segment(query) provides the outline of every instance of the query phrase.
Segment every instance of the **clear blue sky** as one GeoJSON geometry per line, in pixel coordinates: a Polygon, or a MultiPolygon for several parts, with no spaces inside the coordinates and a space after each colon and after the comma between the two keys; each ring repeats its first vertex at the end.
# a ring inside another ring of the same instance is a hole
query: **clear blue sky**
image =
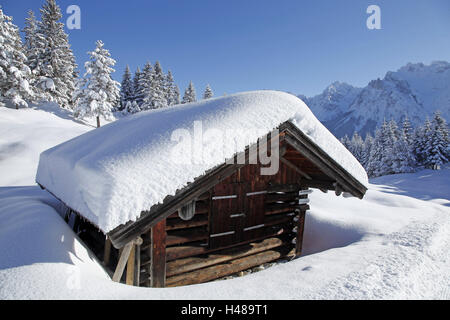
{"type": "MultiPolygon", "coordinates": [[[[329,84],[335,80],[344,81],[357,86],[365,86],[372,78],[383,77],[387,70],[395,70],[408,62],[423,62],[427,64],[435,60],[450,60],[450,0],[397,0],[393,1],[365,0],[266,1],[260,0],[137,0],[119,1],[97,0],[58,0],[64,14],[63,21],[67,20],[66,8],[72,4],[80,5],[82,18],[81,30],[67,30],[80,69],[84,72],[83,64],[87,57],[86,52],[93,49],[96,40],[101,39],[117,61],[115,79],[120,81],[125,65],[129,64],[133,71],[147,61],[159,60],[164,70],[171,69],[182,93],[191,79],[200,95],[206,84],[210,83],[216,95],[256,89],[275,89],[310,95],[318,94],[329,84]],[[381,7],[381,30],[370,30],[366,29],[367,8],[371,3],[381,7]]],[[[22,28],[28,9],[33,9],[39,19],[39,9],[45,0],[0,0],[5,13],[13,16],[14,22],[22,28]]]]}

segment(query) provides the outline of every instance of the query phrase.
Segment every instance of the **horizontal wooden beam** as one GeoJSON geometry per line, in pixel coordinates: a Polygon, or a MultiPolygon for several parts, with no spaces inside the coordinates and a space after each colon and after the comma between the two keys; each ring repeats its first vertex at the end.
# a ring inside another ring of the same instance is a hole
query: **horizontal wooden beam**
{"type": "Polygon", "coordinates": [[[221,263],[239,258],[257,253],[278,247],[282,245],[283,241],[278,238],[270,238],[259,242],[256,242],[241,246],[216,252],[204,257],[193,257],[171,261],[167,265],[167,277],[185,273],[191,271],[221,263]]]}
{"type": "Polygon", "coordinates": [[[272,185],[267,188],[268,193],[273,192],[295,192],[300,190],[301,185],[299,184],[285,184],[281,185],[277,184],[278,185],[272,185]]]}
{"type": "Polygon", "coordinates": [[[202,228],[197,228],[199,229],[189,229],[175,230],[169,233],[168,233],[166,241],[167,246],[175,245],[179,244],[184,243],[208,239],[209,236],[207,231],[206,230],[202,228]]]}
{"type": "Polygon", "coordinates": [[[284,256],[287,252],[285,248],[281,247],[282,248],[273,249],[230,261],[226,263],[213,266],[175,276],[168,277],[166,281],[166,286],[171,287],[201,283],[217,279],[266,263],[276,260],[284,256]]]}
{"type": "Polygon", "coordinates": [[[186,221],[179,219],[171,219],[167,220],[166,229],[167,230],[174,230],[192,228],[206,225],[208,224],[208,220],[207,216],[203,215],[197,216],[199,215],[195,215],[191,220],[186,221]]]}

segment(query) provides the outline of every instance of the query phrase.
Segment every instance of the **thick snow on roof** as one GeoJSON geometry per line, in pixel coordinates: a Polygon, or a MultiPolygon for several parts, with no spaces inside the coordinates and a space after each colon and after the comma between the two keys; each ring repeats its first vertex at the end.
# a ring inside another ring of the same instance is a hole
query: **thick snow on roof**
{"type": "Polygon", "coordinates": [[[368,185],[367,174],[360,164],[346,149],[315,117],[303,101],[287,93],[272,91],[253,91],[145,112],[130,116],[89,132],[43,152],[40,157],[36,181],[73,209],[81,213],[104,232],[108,232],[120,225],[137,219],[143,211],[162,201],[168,195],[172,195],[214,166],[221,164],[243,148],[236,148],[236,143],[243,143],[243,146],[256,142],[258,138],[271,131],[285,121],[289,120],[308,136],[354,177],[363,184],[368,185]],[[188,133],[194,140],[188,139],[188,133]]]}

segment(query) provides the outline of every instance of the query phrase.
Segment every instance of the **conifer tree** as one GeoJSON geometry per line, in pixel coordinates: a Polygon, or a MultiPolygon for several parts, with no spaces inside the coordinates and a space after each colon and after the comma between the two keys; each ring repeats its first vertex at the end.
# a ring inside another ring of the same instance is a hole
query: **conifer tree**
{"type": "Polygon", "coordinates": [[[133,89],[134,95],[132,100],[139,106],[142,102],[143,96],[142,98],[141,91],[142,91],[140,87],[141,78],[141,74],[142,74],[139,67],[138,67],[134,75],[133,80],[133,89]]]}
{"type": "Polygon", "coordinates": [[[431,121],[427,118],[424,123],[424,125],[416,129],[415,133],[414,146],[414,153],[417,161],[419,165],[424,167],[428,167],[430,163],[429,162],[430,157],[429,156],[429,141],[431,141],[432,128],[431,121]]]}
{"type": "Polygon", "coordinates": [[[172,102],[174,105],[179,104],[180,104],[180,91],[178,85],[175,85],[174,89],[174,93],[172,97],[172,102]]]}
{"type": "Polygon", "coordinates": [[[388,174],[395,173],[393,168],[394,156],[394,146],[400,134],[396,121],[392,120],[387,123],[385,120],[381,128],[382,143],[383,147],[381,162],[381,168],[378,169],[378,174],[379,176],[388,174]]]}
{"type": "Polygon", "coordinates": [[[165,87],[166,95],[167,105],[172,106],[170,105],[175,105],[180,103],[180,99],[179,90],[177,86],[175,85],[174,81],[173,76],[170,70],[169,70],[166,76],[165,81],[165,87]]]}
{"type": "Polygon", "coordinates": [[[139,106],[140,110],[146,110],[150,109],[149,100],[150,89],[153,79],[154,72],[153,67],[148,60],[144,66],[144,67],[140,73],[138,81],[138,89],[136,96],[136,101],[139,106]]]}
{"type": "Polygon", "coordinates": [[[119,98],[120,98],[119,91],[120,84],[111,78],[111,74],[115,70],[111,67],[114,66],[116,61],[110,57],[109,51],[104,48],[104,43],[100,40],[96,42],[96,50],[89,52],[90,60],[85,63],[86,72],[84,76],[85,80],[78,89],[79,94],[77,95],[78,103],[75,112],[76,116],[80,118],[87,116],[95,116],[97,121],[97,127],[100,127],[100,116],[109,116],[119,98]]]}
{"type": "Polygon", "coordinates": [[[7,99],[18,109],[20,105],[27,108],[28,104],[27,100],[33,99],[34,93],[29,84],[28,80],[32,74],[26,63],[27,61],[18,27],[12,23],[12,18],[5,15],[0,6],[0,105],[4,105],[7,99]]]}
{"type": "Polygon", "coordinates": [[[132,100],[134,101],[129,101],[126,106],[126,108],[127,112],[133,114],[133,113],[137,113],[141,111],[142,111],[136,101],[132,100]]]}
{"type": "Polygon", "coordinates": [[[393,173],[405,173],[414,172],[416,165],[416,161],[410,145],[407,138],[406,134],[402,133],[400,137],[394,142],[392,156],[392,169],[393,173]]]}
{"type": "Polygon", "coordinates": [[[156,61],[154,66],[151,80],[147,89],[146,87],[145,95],[143,101],[143,109],[156,109],[166,107],[167,105],[165,86],[165,76],[162,70],[160,63],[156,61]]]}
{"type": "Polygon", "coordinates": [[[428,158],[427,164],[433,169],[440,169],[443,164],[449,161],[447,157],[448,147],[448,128],[445,121],[442,117],[439,111],[434,112],[434,117],[431,124],[431,128],[430,139],[427,144],[426,151],[428,158]]]}
{"type": "Polygon", "coordinates": [[[183,97],[182,103],[184,104],[187,103],[191,103],[196,101],[196,94],[194,86],[192,82],[193,81],[190,81],[189,86],[186,88],[185,93],[183,97]]]}
{"type": "Polygon", "coordinates": [[[359,162],[362,163],[363,161],[363,149],[364,143],[362,139],[357,132],[355,132],[352,137],[352,139],[350,143],[350,151],[359,162]]]}
{"type": "Polygon", "coordinates": [[[373,138],[370,133],[368,133],[364,141],[362,155],[361,163],[366,170],[367,170],[367,168],[369,161],[370,154],[373,143],[373,138]]]}
{"type": "Polygon", "coordinates": [[[29,9],[28,13],[28,17],[25,19],[24,38],[25,53],[27,57],[27,64],[33,74],[38,74],[41,67],[39,58],[43,53],[43,44],[45,40],[37,33],[38,27],[38,22],[36,19],[33,11],[29,9]]]}
{"type": "Polygon", "coordinates": [[[389,148],[389,143],[388,139],[389,135],[389,127],[388,123],[384,120],[382,127],[376,130],[375,136],[372,147],[370,152],[369,161],[367,167],[367,172],[369,176],[376,177],[384,175],[389,174],[392,166],[386,153],[392,152],[392,148],[389,148]]]}
{"type": "Polygon", "coordinates": [[[203,97],[203,99],[207,99],[212,98],[214,94],[209,84],[207,84],[207,85],[204,92],[203,97]]]}
{"type": "Polygon", "coordinates": [[[413,144],[414,136],[414,132],[412,128],[411,123],[406,115],[405,117],[402,124],[402,132],[409,146],[412,148],[413,144]]]}
{"type": "Polygon", "coordinates": [[[345,136],[340,139],[342,140],[340,140],[343,145],[350,151],[351,147],[351,142],[347,134],[345,136]]]}
{"type": "Polygon", "coordinates": [[[121,84],[120,95],[120,110],[122,110],[126,109],[126,106],[128,102],[132,102],[134,98],[134,90],[132,78],[130,70],[128,64],[125,69],[125,70],[121,84]]]}
{"type": "Polygon", "coordinates": [[[75,81],[77,77],[75,58],[70,47],[68,36],[64,30],[64,24],[58,21],[62,18],[61,11],[55,0],[46,0],[46,2],[40,10],[41,14],[41,20],[38,27],[36,39],[43,42],[39,46],[39,53],[38,62],[39,66],[37,75],[42,82],[49,78],[51,79],[54,85],[54,90],[51,91],[52,98],[64,108],[71,108],[72,103],[71,98],[75,89],[75,81]]]}

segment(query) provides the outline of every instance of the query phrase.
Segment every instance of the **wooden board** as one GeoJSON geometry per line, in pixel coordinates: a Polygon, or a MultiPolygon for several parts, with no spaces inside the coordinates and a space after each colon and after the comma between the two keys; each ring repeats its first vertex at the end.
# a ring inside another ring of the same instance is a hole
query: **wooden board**
{"type": "Polygon", "coordinates": [[[150,254],[151,258],[150,269],[150,283],[151,287],[165,287],[166,273],[166,221],[165,219],[155,224],[151,229],[151,250],[150,254]]]}
{"type": "Polygon", "coordinates": [[[206,267],[239,258],[282,246],[283,242],[280,238],[270,238],[265,240],[244,245],[229,249],[222,250],[208,255],[205,257],[193,257],[182,259],[180,259],[167,263],[167,275],[168,277],[206,267]]]}
{"type": "Polygon", "coordinates": [[[172,277],[168,277],[166,281],[166,286],[169,287],[202,283],[220,278],[266,263],[276,260],[282,257],[287,253],[281,248],[279,249],[269,250],[252,255],[230,261],[230,262],[225,263],[178,275],[172,277]]]}

